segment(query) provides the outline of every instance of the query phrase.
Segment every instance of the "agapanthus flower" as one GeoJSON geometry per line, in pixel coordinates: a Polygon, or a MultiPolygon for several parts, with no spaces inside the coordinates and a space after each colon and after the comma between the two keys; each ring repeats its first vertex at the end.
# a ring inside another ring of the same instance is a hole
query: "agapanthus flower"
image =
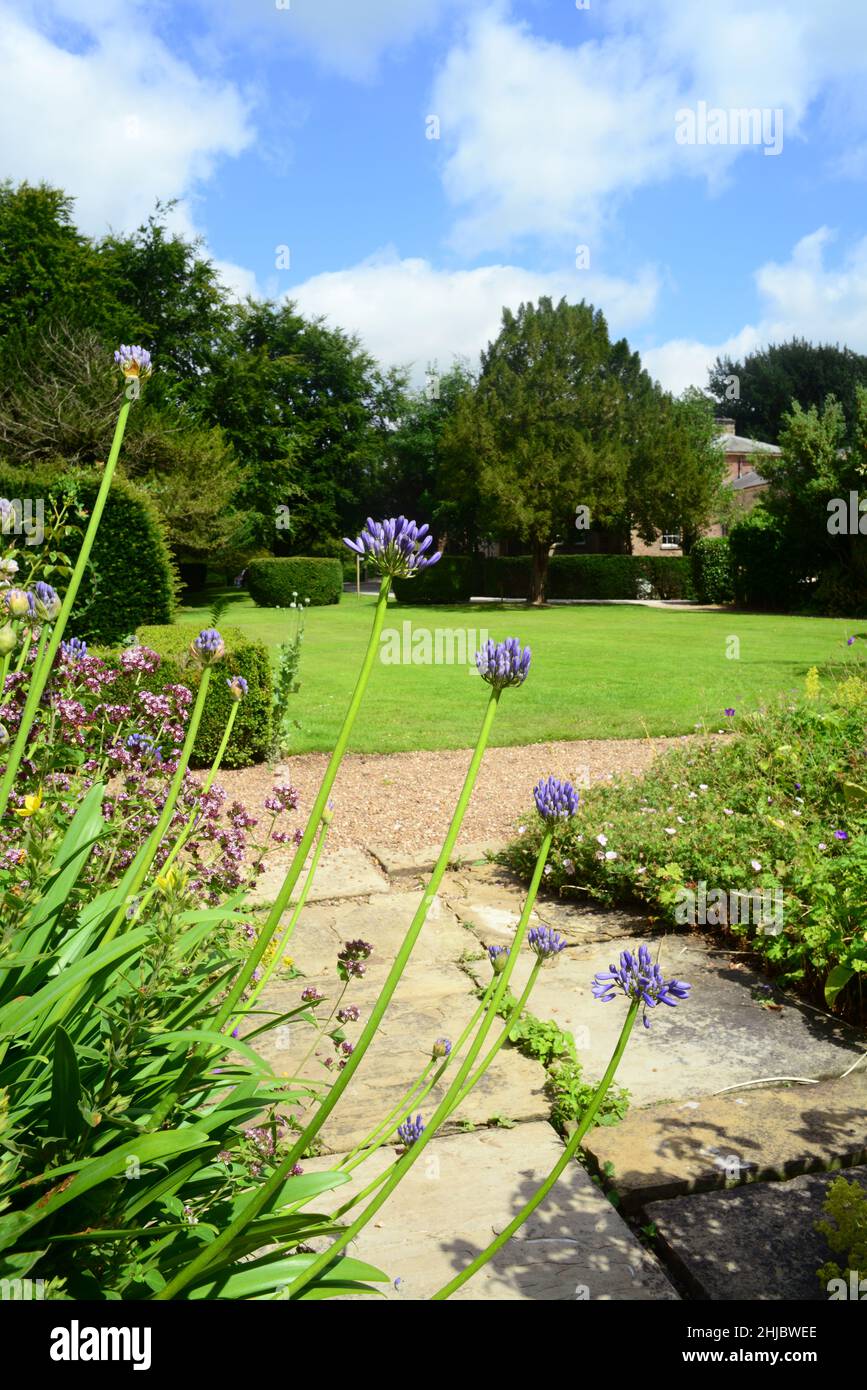
{"type": "Polygon", "coordinates": [[[8,622],[0,627],[0,656],[5,656],[11,654],[16,648],[18,644],[18,634],[15,628],[11,623],[8,622]]]}
{"type": "Polygon", "coordinates": [[[691,985],[678,979],[665,980],[660,966],[652,960],[649,946],[644,943],[639,946],[637,958],[627,949],[621,953],[619,965],[610,965],[608,972],[597,973],[592,988],[593,995],[603,1002],[610,1002],[615,996],[615,991],[619,987],[629,1000],[643,1003],[645,1007],[643,1019],[645,1028],[651,1027],[645,1012],[661,1003],[672,1007],[689,996],[691,985]]]}
{"type": "Polygon", "coordinates": [[[561,952],[567,945],[567,939],[555,930],[545,925],[531,927],[527,940],[530,947],[541,960],[553,958],[561,952]]]}
{"type": "Polygon", "coordinates": [[[0,724],[0,747],[6,747],[10,741],[9,733],[4,724],[0,724]]]}
{"type": "Polygon", "coordinates": [[[403,1145],[408,1148],[419,1139],[425,1128],[420,1112],[414,1121],[410,1115],[397,1129],[397,1135],[403,1145]]]}
{"type": "Polygon", "coordinates": [[[495,643],[489,639],[482,650],[476,653],[476,664],[480,675],[496,690],[501,690],[509,686],[520,686],[524,681],[528,673],[531,659],[531,651],[529,647],[522,649],[517,638],[507,638],[503,642],[495,643]]]}
{"type": "Polygon", "coordinates": [[[5,590],[0,597],[3,606],[12,617],[17,618],[28,616],[32,610],[30,593],[14,586],[5,590]]]}
{"type": "Polygon", "coordinates": [[[148,350],[138,345],[122,345],[114,354],[114,360],[116,364],[127,378],[144,378],[150,375],[153,371],[151,354],[148,350]]]}
{"type": "Polygon", "coordinates": [[[449,1039],[442,1037],[435,1040],[432,1049],[432,1059],[437,1060],[449,1057],[452,1050],[452,1044],[449,1039]]]}
{"type": "Polygon", "coordinates": [[[357,541],[344,537],[344,543],[356,553],[364,558],[383,576],[410,578],[439,561],[441,552],[426,554],[433,542],[427,523],[421,526],[401,515],[378,522],[369,517],[357,541]]]}
{"type": "Polygon", "coordinates": [[[190,645],[190,650],[198,662],[203,665],[209,665],[220,660],[225,655],[225,644],[219,632],[215,629],[203,629],[190,645]]]}
{"type": "Polygon", "coordinates": [[[64,660],[68,662],[79,662],[86,658],[88,649],[86,641],[73,636],[67,641],[62,641],[60,648],[61,654],[64,660]]]}
{"type": "Polygon", "coordinates": [[[37,618],[45,622],[53,622],[59,614],[62,606],[60,598],[55,589],[50,585],[42,581],[37,581],[31,593],[32,604],[31,602],[32,611],[37,618]]]}
{"type": "Polygon", "coordinates": [[[14,523],[15,517],[15,509],[11,501],[5,498],[0,498],[0,529],[4,532],[14,523]]]}
{"type": "Polygon", "coordinates": [[[550,776],[538,783],[534,789],[534,795],[537,811],[542,818],[552,823],[558,820],[567,820],[577,813],[579,801],[579,794],[571,783],[550,776]]]}
{"type": "Polygon", "coordinates": [[[233,699],[239,701],[247,695],[248,691],[248,682],[241,676],[237,675],[227,679],[226,683],[233,699]]]}
{"type": "Polygon", "coordinates": [[[506,967],[508,960],[509,952],[509,948],[503,945],[492,945],[487,947],[487,951],[492,969],[495,975],[502,974],[506,967]]]}

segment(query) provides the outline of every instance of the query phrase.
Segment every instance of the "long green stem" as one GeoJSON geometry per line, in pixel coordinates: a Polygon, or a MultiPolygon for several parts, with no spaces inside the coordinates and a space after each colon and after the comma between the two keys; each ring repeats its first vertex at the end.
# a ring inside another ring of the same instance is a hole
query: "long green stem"
{"type": "Polygon", "coordinates": [[[492,688],[479,736],[445,841],[421,901],[359,1040],[343,1071],[338,1076],[328,1095],[299,1137],[288,1156],[246,1204],[232,1223],[155,1297],[159,1302],[171,1299],[213,1263],[268,1203],[320,1130],[340,1099],[371,1043],[399,982],[432,905],[453,851],[478,773],[496,713],[500,691],[492,688]]]}
{"type": "Polygon", "coordinates": [[[606,1071],[579,1125],[564,1148],[562,1155],[533,1196],[503,1231],[458,1275],[432,1296],[432,1301],[444,1301],[467,1281],[497,1253],[544,1200],[576,1153],[600,1106],[615,1075],[639,1011],[640,1002],[632,1002],[619,1038],[606,1071]]]}
{"type": "Polygon", "coordinates": [[[391,578],[385,576],[382,581],[368,646],[350,703],[318,794],[310,813],[303,837],[256,944],[211,1026],[218,1032],[233,1014],[273,936],[287,907],[310,850],[347,746],[349,739],[373,666],[386,613],[391,578]]]}
{"type": "Polygon", "coordinates": [[[37,655],[27,699],[18,732],[0,786],[0,821],[5,816],[11,791],[27,746],[31,728],[85,572],[108,497],[122,442],[131,402],[128,398],[121,406],[109,457],[77,559],[46,652],[37,655]]]}
{"type": "MultiPolygon", "coordinates": [[[[386,1182],[360,1215],[288,1288],[289,1296],[298,1292],[329,1265],[337,1254],[349,1244],[371,1220],[435,1136],[439,1127],[450,1114],[494,1021],[518,957],[538,891],[552,840],[552,833],[549,829],[543,837],[524,907],[514,936],[506,967],[500,976],[482,1023],[452,1083],[424,1131],[391,1171],[386,1182]]],[[[520,1007],[524,1005],[537,972],[533,972],[521,998],[520,1007]]]]}

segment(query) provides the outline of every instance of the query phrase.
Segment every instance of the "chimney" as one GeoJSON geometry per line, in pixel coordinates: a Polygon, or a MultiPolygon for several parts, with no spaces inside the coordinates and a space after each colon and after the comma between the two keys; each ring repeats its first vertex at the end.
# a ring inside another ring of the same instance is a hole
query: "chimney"
{"type": "Polygon", "coordinates": [[[719,426],[722,434],[733,435],[736,433],[734,419],[729,417],[716,417],[715,423],[719,426]]]}

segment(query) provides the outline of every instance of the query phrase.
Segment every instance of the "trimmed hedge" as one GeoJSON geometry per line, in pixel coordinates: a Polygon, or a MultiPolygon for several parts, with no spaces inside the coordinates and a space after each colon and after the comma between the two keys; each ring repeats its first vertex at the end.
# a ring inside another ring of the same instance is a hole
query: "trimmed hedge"
{"type": "MultiPolygon", "coordinates": [[[[131,481],[117,476],[113,479],[102,522],[96,535],[85,579],[71,618],[70,633],[108,646],[124,639],[144,623],[172,623],[179,582],[159,512],[150,498],[131,481]]],[[[0,462],[0,496],[44,500],[47,526],[53,501],[71,487],[81,508],[91,512],[102,478],[92,470],[68,469],[63,465],[51,464],[25,469],[0,462]]],[[[74,516],[70,519],[82,530],[63,539],[59,546],[74,563],[79,551],[86,521],[82,524],[74,516]]]]}
{"type": "Polygon", "coordinates": [[[266,607],[290,607],[294,594],[302,604],[309,599],[311,607],[339,603],[343,592],[343,564],[338,558],[298,557],[272,557],[252,560],[247,568],[246,583],[251,596],[258,605],[266,607]]]}
{"type": "MultiPolygon", "coordinates": [[[[194,767],[209,767],[217,753],[233,703],[226,680],[235,675],[242,675],[248,682],[248,694],[241,702],[222,766],[229,769],[248,766],[266,761],[271,741],[272,674],[268,650],[263,643],[250,640],[240,628],[221,625],[220,630],[227,647],[226,657],[212,668],[212,678],[191,762],[194,767]]],[[[202,671],[189,654],[189,645],[197,632],[192,626],[154,625],[141,627],[136,634],[140,642],[158,653],[162,659],[157,671],[147,674],[123,673],[111,687],[113,703],[133,703],[136,689],[146,689],[159,694],[166,683],[185,685],[196,694],[202,671]]],[[[106,660],[119,668],[117,652],[107,654],[106,660]]]]}
{"type": "MultiPolygon", "coordinates": [[[[603,554],[553,556],[549,563],[547,597],[551,599],[633,599],[637,597],[639,580],[645,579],[659,597],[691,599],[694,595],[689,559],[682,557],[603,554]]],[[[413,605],[466,603],[473,597],[528,599],[532,575],[531,557],[444,556],[436,566],[412,580],[396,580],[393,587],[399,602],[413,605]]]]}
{"type": "Polygon", "coordinates": [[[739,605],[764,610],[786,612],[803,605],[809,593],[797,583],[783,533],[771,517],[758,506],[750,511],[745,519],[733,526],[729,538],[735,598],[739,605]]]}
{"type": "Polygon", "coordinates": [[[699,602],[705,604],[723,604],[732,602],[734,598],[734,584],[730,546],[727,538],[704,537],[695,542],[690,555],[693,585],[699,602]]]}

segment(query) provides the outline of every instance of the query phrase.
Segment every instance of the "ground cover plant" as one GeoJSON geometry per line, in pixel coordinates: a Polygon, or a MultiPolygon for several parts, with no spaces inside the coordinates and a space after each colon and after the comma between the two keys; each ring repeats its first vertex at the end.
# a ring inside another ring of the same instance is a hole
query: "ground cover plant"
{"type": "MultiPolygon", "coordinates": [[[[751,708],[802,686],[806,672],[815,664],[825,680],[840,665],[847,635],[867,633],[863,623],[771,615],[679,612],[628,607],[426,606],[416,608],[404,604],[389,610],[385,628],[402,641],[405,623],[413,633],[456,632],[462,640],[466,663],[419,664],[374,662],[370,678],[370,700],[361,708],[353,730],[351,750],[367,753],[471,747],[476,736],[477,692],[473,654],[486,634],[500,638],[518,626],[537,658],[533,684],[523,691],[520,706],[504,706],[490,737],[494,746],[589,738],[636,738],[694,733],[696,724],[718,729],[723,707],[751,708]],[[739,641],[739,659],[728,659],[733,634],[739,641]]],[[[306,611],[302,690],[292,698],[292,715],[299,725],[292,736],[291,752],[330,751],[353,686],[353,674],[363,657],[376,602],[375,595],[346,593],[340,605],[306,611]]],[[[276,668],[278,647],[287,637],[287,611],[258,608],[249,597],[230,590],[225,620],[269,647],[276,668]]],[[[191,638],[209,619],[213,597],[209,594],[202,602],[179,613],[179,623],[191,638]]]]}
{"type": "MultiPolygon", "coordinates": [[[[663,754],[643,778],[588,792],[576,817],[556,835],[546,885],[563,894],[640,907],[668,927],[702,926],[725,933],[728,939],[750,949],[786,983],[794,984],[825,1006],[834,1005],[851,1016],[864,1018],[867,967],[867,675],[855,641],[845,646],[844,676],[822,687],[817,671],[809,672],[797,696],[742,715],[734,705],[721,709],[719,720],[730,732],[709,742],[663,754]]],[[[504,861],[527,877],[545,828],[528,820],[505,853],[504,861]]]]}
{"type": "MultiPolygon", "coordinates": [[[[528,926],[557,826],[575,816],[580,799],[572,784],[548,777],[534,788],[536,810],[544,831],[512,945],[489,950],[491,976],[474,1016],[457,1040],[434,1039],[429,1062],[396,1111],[378,1118],[354,1157],[364,1157],[396,1138],[399,1157],[330,1218],[307,1209],[321,1193],[350,1181],[349,1160],[313,1175],[302,1166],[373,1042],[420,935],[454,849],[501,699],[527,682],[532,653],[515,638],[484,642],[476,654],[477,694],[485,695],[480,730],[442,850],[381,989],[352,1044],[334,1031],[359,1015],[344,991],[365,969],[374,946],[360,939],[345,942],[337,957],[339,997],[319,1020],[320,992],[304,988],[293,1008],[276,1015],[259,998],[298,925],[332,818],[330,795],[375,663],[392,581],[437,562],[429,529],[401,517],[373,522],[349,545],[379,571],[381,586],[360,671],[324,777],[303,829],[292,833],[274,824],[297,807],[292,787],[276,788],[266,802],[268,840],[294,840],[295,854],[271,909],[254,919],[246,905],[245,832],[254,824],[243,806],[212,836],[225,861],[214,875],[202,865],[214,782],[250,684],[228,667],[226,642],[214,626],[203,627],[189,643],[200,674],[194,692],[174,682],[158,694],[134,683],[128,704],[111,704],[112,671],[67,630],[112,485],[129,410],[153,370],[147,350],[123,345],[115,356],[128,386],[109,458],[63,597],[44,580],[19,588],[15,550],[2,555],[2,624],[0,825],[8,839],[0,961],[0,1279],[41,1281],[46,1297],[64,1299],[322,1298],[371,1291],[388,1276],[343,1253],[379,1210],[492,1062],[525,1010],[540,971],[555,962],[567,942],[557,931],[528,926]],[[255,1048],[257,1038],[291,1020],[311,1028],[311,1052],[327,1038],[337,1047],[332,1077],[278,1080],[255,1048]],[[225,683],[231,706],[211,767],[199,788],[189,783],[189,765],[212,684],[225,683]],[[521,996],[509,1006],[509,981],[525,944],[535,958],[521,996]],[[427,1119],[418,1107],[450,1067],[445,1092],[427,1119]],[[294,1131],[283,1112],[303,1101],[306,1115],[294,1131]]],[[[433,1297],[444,1300],[488,1261],[552,1189],[603,1105],[638,1016],[688,999],[690,985],[667,977],[644,945],[595,979],[593,994],[604,1003],[623,995],[629,1003],[615,1050],[554,1167],[507,1229],[433,1297]]],[[[128,649],[125,674],[153,674],[156,655],[141,645],[128,649]]]]}

